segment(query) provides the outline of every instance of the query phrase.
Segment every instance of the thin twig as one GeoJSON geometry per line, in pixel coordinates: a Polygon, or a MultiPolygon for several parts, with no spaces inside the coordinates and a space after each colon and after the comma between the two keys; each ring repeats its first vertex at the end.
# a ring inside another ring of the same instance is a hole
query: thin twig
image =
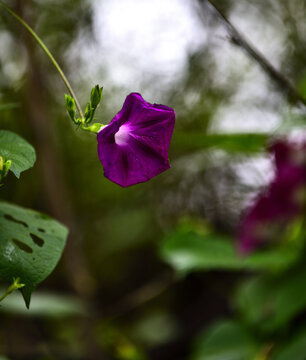
{"type": "Polygon", "coordinates": [[[143,305],[153,299],[157,297],[167,289],[173,284],[175,280],[175,276],[171,273],[167,272],[155,279],[141,287],[128,294],[122,299],[117,303],[104,310],[104,316],[109,319],[117,318],[143,305]]]}
{"type": "Polygon", "coordinates": [[[277,85],[280,90],[286,94],[290,102],[306,106],[306,99],[298,92],[287,78],[283,76],[281,72],[277,70],[261,52],[252,45],[250,43],[236,28],[229,20],[225,15],[218,7],[213,0],[200,0],[199,2],[203,10],[205,3],[206,3],[219,19],[225,27],[228,33],[233,44],[241,47],[265,72],[273,81],[277,85]]]}

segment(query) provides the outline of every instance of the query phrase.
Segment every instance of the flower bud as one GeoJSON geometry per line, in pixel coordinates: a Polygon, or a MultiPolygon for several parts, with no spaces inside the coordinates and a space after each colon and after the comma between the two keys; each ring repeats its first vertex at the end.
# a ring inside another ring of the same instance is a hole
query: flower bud
{"type": "Polygon", "coordinates": [[[0,187],[4,184],[1,184],[2,181],[7,174],[10,168],[11,164],[11,160],[8,160],[4,161],[1,155],[0,158],[0,187]]]}
{"type": "Polygon", "coordinates": [[[75,117],[75,102],[73,98],[69,95],[65,94],[65,102],[66,108],[71,118],[74,123],[76,122],[75,117]]]}
{"type": "Polygon", "coordinates": [[[11,160],[8,160],[3,163],[3,168],[4,176],[7,174],[11,166],[11,162],[12,164],[11,160]]]}
{"type": "Polygon", "coordinates": [[[102,97],[103,87],[100,88],[99,85],[97,85],[92,89],[91,94],[91,98],[90,96],[91,104],[92,108],[96,109],[100,102],[102,97]]]}
{"type": "Polygon", "coordinates": [[[94,112],[94,108],[92,108],[91,104],[88,102],[86,107],[84,115],[85,123],[87,123],[87,124],[91,122],[93,118],[94,112]]]}

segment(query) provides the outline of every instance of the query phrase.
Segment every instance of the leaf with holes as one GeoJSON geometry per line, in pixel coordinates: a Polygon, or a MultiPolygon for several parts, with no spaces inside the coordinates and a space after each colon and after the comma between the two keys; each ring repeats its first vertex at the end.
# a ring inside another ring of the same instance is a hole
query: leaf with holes
{"type": "Polygon", "coordinates": [[[27,307],[29,306],[32,290],[52,272],[59,260],[63,251],[68,232],[67,228],[44,214],[3,202],[0,202],[0,278],[5,281],[12,282],[13,278],[20,277],[20,282],[27,285],[21,289],[27,307]]]}
{"type": "Polygon", "coordinates": [[[34,165],[36,158],[35,150],[30,144],[18,135],[12,132],[4,130],[0,130],[0,156],[5,160],[11,160],[12,163],[10,169],[18,179],[20,177],[20,173],[30,168],[34,165]]]}

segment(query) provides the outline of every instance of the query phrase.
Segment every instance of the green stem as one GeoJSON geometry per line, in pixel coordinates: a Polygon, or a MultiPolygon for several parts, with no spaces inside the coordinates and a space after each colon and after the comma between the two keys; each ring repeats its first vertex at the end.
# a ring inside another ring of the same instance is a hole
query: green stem
{"type": "Polygon", "coordinates": [[[47,47],[44,43],[32,28],[21,18],[12,10],[8,7],[0,0],[0,6],[1,6],[11,15],[23,26],[24,26],[37,42],[49,58],[59,73],[65,84],[69,92],[74,99],[79,113],[81,118],[83,119],[84,117],[83,113],[76,96],[69,82],[64,73],[55,59],[47,47]]]}
{"type": "Polygon", "coordinates": [[[2,301],[9,295],[14,291],[19,289],[25,286],[25,284],[21,284],[19,278],[15,278],[17,279],[13,279],[13,284],[11,284],[7,290],[5,292],[0,298],[0,302],[2,301]]]}

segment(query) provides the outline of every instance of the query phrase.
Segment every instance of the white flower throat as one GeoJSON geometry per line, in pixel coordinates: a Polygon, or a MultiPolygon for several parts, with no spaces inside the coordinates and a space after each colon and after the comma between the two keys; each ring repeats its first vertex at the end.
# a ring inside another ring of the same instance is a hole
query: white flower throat
{"type": "Polygon", "coordinates": [[[117,132],[114,137],[116,145],[123,146],[128,144],[128,140],[130,135],[130,130],[128,126],[126,125],[122,125],[117,132]]]}

